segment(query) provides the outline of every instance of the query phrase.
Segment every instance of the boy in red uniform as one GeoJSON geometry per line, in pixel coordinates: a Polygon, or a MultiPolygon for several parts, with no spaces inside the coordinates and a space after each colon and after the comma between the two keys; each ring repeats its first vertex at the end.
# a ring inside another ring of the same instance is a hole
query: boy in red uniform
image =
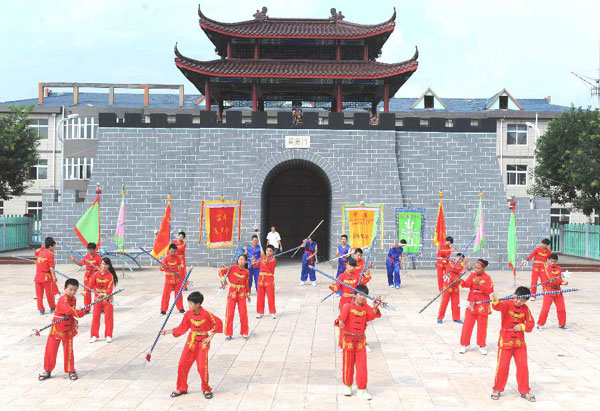
{"type": "MultiPolygon", "coordinates": [[[[178,273],[180,276],[185,277],[184,267],[184,263],[177,253],[178,247],[174,244],[169,244],[168,255],[164,257],[162,261],[168,268],[168,269],[161,265],[159,269],[165,273],[165,279],[161,303],[160,315],[165,315],[169,305],[170,295],[172,291],[176,297],[183,281],[183,280],[174,273],[178,273]]],[[[176,303],[176,307],[181,313],[185,313],[181,297],[176,303]]]]}
{"type": "MultiPolygon", "coordinates": [[[[499,301],[495,293],[491,296],[493,309],[501,312],[501,327],[498,345],[498,355],[494,387],[491,396],[492,400],[498,400],[505,387],[508,377],[511,358],[515,359],[518,390],[522,397],[531,402],[535,402],[535,397],[530,393],[527,357],[527,350],[525,341],[524,332],[532,332],[535,322],[526,304],[528,297],[511,300],[499,301]]],[[[530,292],[528,288],[522,286],[517,288],[514,294],[516,296],[528,295],[530,292]]]]}
{"type": "Polygon", "coordinates": [[[52,322],[59,320],[66,316],[70,317],[52,326],[46,344],[44,360],[44,371],[38,375],[38,379],[42,381],[51,377],[51,373],[55,367],[58,349],[61,342],[63,346],[64,366],[64,370],[69,376],[70,381],[78,378],[74,367],[73,338],[77,335],[78,323],[74,317],[78,318],[84,316],[84,310],[76,310],[76,294],[80,283],[75,279],[70,278],[66,280],[64,289],[65,293],[59,299],[56,307],[56,311],[52,322]]]}
{"type": "Polygon", "coordinates": [[[185,241],[186,233],[182,231],[178,233],[178,236],[177,240],[173,241],[172,244],[173,244],[177,247],[177,251],[176,253],[181,259],[184,267],[182,271],[186,272],[186,249],[187,245],[185,241]]]}
{"type": "Polygon", "coordinates": [[[171,397],[178,397],[188,392],[188,385],[187,380],[190,369],[195,360],[201,379],[201,387],[204,397],[208,399],[213,398],[212,389],[209,384],[208,359],[208,354],[210,347],[210,343],[215,333],[221,333],[223,324],[219,318],[201,307],[204,297],[200,292],[194,291],[187,297],[189,310],[185,314],[179,326],[173,329],[161,331],[161,335],[173,334],[174,337],[178,337],[190,330],[179,362],[178,369],[177,386],[176,391],[171,393],[171,397]]]}
{"type": "MultiPolygon", "coordinates": [[[[539,279],[546,268],[546,263],[549,257],[552,252],[549,247],[551,241],[547,238],[542,240],[541,245],[533,250],[533,251],[527,258],[527,260],[522,262],[519,266],[520,269],[524,265],[526,261],[530,261],[533,257],[532,275],[531,280],[531,285],[530,289],[532,294],[536,294],[536,287],[533,287],[537,284],[539,279]]],[[[537,299],[533,296],[530,301],[534,301],[537,299]]]]}
{"type": "Polygon", "coordinates": [[[445,239],[444,244],[439,246],[437,252],[436,270],[437,274],[437,279],[439,291],[443,291],[443,276],[445,273],[447,264],[452,252],[457,251],[451,246],[453,243],[453,237],[447,236],[445,239]]]}
{"type": "Polygon", "coordinates": [[[36,274],[34,279],[38,311],[42,316],[45,312],[43,301],[44,292],[46,294],[46,298],[50,308],[50,312],[54,312],[56,307],[53,286],[57,281],[53,270],[55,266],[54,257],[54,251],[56,243],[52,237],[47,237],[44,242],[44,247],[36,251],[36,274]]]}
{"type": "MultiPolygon", "coordinates": [[[[86,270],[84,276],[84,285],[89,288],[91,278],[94,272],[97,271],[101,263],[102,259],[96,252],[97,247],[95,243],[91,242],[87,246],[88,254],[82,258],[79,262],[74,259],[73,256],[69,256],[70,260],[74,263],[79,266],[85,266],[86,270]]],[[[83,288],[82,293],[84,296],[84,306],[91,304],[92,298],[91,293],[83,288]]],[[[87,315],[90,311],[89,310],[85,312],[87,315]]]]}
{"type": "MultiPolygon", "coordinates": [[[[379,308],[380,302],[380,298],[376,299],[372,308],[367,304],[365,296],[355,293],[354,299],[343,307],[339,316],[335,323],[340,329],[341,336],[343,334],[343,370],[344,396],[351,396],[354,371],[356,367],[356,380],[359,397],[366,400],[370,400],[371,398],[367,390],[367,370],[366,341],[365,332],[367,323],[382,316],[379,308]]],[[[368,295],[368,288],[362,284],[355,287],[358,291],[368,295]]]]}
{"type": "MultiPolygon", "coordinates": [[[[559,324],[559,328],[564,329],[566,325],[566,312],[563,294],[555,294],[551,295],[543,295],[543,305],[539,316],[537,328],[542,331],[546,322],[551,305],[554,303],[556,307],[558,320],[559,324]]],[[[542,286],[545,291],[556,291],[561,290],[561,285],[567,285],[568,281],[563,278],[561,267],[557,265],[558,255],[553,253],[549,257],[550,264],[546,267],[546,270],[541,273],[541,281],[553,280],[542,286]]]]}
{"type": "MultiPolygon", "coordinates": [[[[275,252],[275,248],[271,245],[267,245],[266,250],[266,257],[261,260],[260,262],[253,264],[253,267],[259,267],[260,271],[258,279],[257,302],[257,314],[256,318],[262,318],[264,314],[265,298],[265,293],[268,299],[269,312],[274,320],[276,318],[274,276],[276,260],[273,256],[275,252]]],[[[256,259],[252,258],[252,262],[254,263],[256,259]]]]}
{"type": "Polygon", "coordinates": [[[474,273],[470,275],[466,281],[461,280],[460,285],[465,288],[469,288],[470,290],[467,300],[469,302],[469,306],[466,310],[460,341],[461,346],[459,353],[464,354],[470,343],[471,336],[475,322],[477,322],[477,344],[482,355],[487,355],[486,342],[488,316],[491,312],[490,303],[476,304],[476,302],[489,299],[489,295],[494,292],[494,285],[491,277],[483,271],[488,265],[487,260],[479,259],[474,267],[474,273]]]}
{"type": "MultiPolygon", "coordinates": [[[[463,323],[460,319],[460,309],[459,302],[460,298],[459,283],[457,280],[454,285],[443,294],[439,309],[437,323],[442,325],[447,306],[449,301],[451,301],[452,318],[454,322],[461,324],[463,323]]],[[[452,264],[448,264],[446,267],[446,272],[443,278],[444,282],[443,285],[443,289],[447,287],[452,283],[463,273],[465,264],[468,263],[468,259],[466,259],[462,253],[457,253],[452,264]]]]}
{"type": "MultiPolygon", "coordinates": [[[[113,292],[114,287],[118,282],[118,277],[109,257],[104,257],[101,262],[100,269],[93,274],[90,283],[90,288],[96,292],[95,301],[113,292]]],[[[112,296],[111,298],[98,303],[93,306],[90,344],[96,342],[99,337],[99,332],[101,313],[104,312],[105,324],[105,335],[107,344],[112,342],[114,321],[113,314],[112,296]]]]}
{"type": "Polygon", "coordinates": [[[247,340],[249,331],[248,322],[248,318],[246,300],[249,304],[251,300],[249,293],[249,274],[248,270],[244,268],[247,262],[246,255],[243,254],[238,257],[238,264],[223,268],[219,272],[221,279],[221,288],[225,288],[229,281],[229,288],[227,300],[226,315],[226,326],[225,330],[226,340],[231,340],[233,332],[233,321],[236,305],[237,305],[240,318],[240,333],[245,340],[247,340]]]}

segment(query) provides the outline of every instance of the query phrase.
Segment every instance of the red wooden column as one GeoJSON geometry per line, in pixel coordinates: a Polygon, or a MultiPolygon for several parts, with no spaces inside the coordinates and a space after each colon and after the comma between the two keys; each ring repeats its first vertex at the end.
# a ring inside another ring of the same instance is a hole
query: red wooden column
{"type": "Polygon", "coordinates": [[[364,46],[364,52],[363,59],[364,61],[368,61],[369,59],[369,47],[367,43],[365,43],[364,46]]]}
{"type": "Polygon", "coordinates": [[[342,87],[341,83],[338,83],[337,85],[336,96],[336,112],[342,112],[342,87]]]}
{"type": "Polygon", "coordinates": [[[384,84],[384,111],[385,113],[389,113],[389,83],[385,83],[387,84],[384,84]]]}
{"type": "Polygon", "coordinates": [[[256,38],[254,45],[254,59],[257,60],[259,59],[259,46],[258,41],[256,38]]]}
{"type": "Polygon", "coordinates": [[[227,46],[227,52],[226,56],[228,59],[232,57],[232,46],[231,41],[228,41],[227,46]]]}
{"type": "Polygon", "coordinates": [[[336,60],[341,60],[341,44],[339,40],[338,39],[336,46],[336,60]]]}
{"type": "Polygon", "coordinates": [[[205,110],[210,111],[211,109],[211,102],[210,87],[210,83],[209,79],[206,79],[205,82],[205,91],[204,95],[205,99],[205,110]]]}
{"type": "Polygon", "coordinates": [[[258,101],[257,84],[254,80],[253,82],[252,85],[252,111],[257,111],[258,107],[258,101]]]}

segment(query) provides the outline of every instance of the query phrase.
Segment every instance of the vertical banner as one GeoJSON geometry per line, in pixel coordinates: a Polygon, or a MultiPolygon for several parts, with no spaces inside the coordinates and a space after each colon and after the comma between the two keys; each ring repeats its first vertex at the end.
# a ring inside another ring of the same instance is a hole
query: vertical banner
{"type": "MultiPolygon", "coordinates": [[[[348,223],[348,236],[350,245],[354,248],[358,247],[363,248],[371,245],[373,237],[377,234],[378,224],[381,217],[382,220],[382,204],[362,204],[342,204],[342,230],[344,231],[346,227],[346,219],[348,223]]],[[[383,231],[381,237],[383,242],[383,231]]]]}
{"type": "MultiPolygon", "coordinates": [[[[241,201],[225,201],[224,199],[213,201],[202,201],[200,234],[202,230],[203,219],[205,222],[205,229],[207,238],[206,242],[207,248],[234,247],[233,241],[235,228],[236,215],[239,215],[241,210],[241,201]]],[[[238,226],[238,237],[241,234],[238,226]]],[[[201,233],[199,240],[201,244],[201,233]]]]}
{"type": "Polygon", "coordinates": [[[425,208],[396,208],[395,211],[397,215],[398,227],[398,241],[403,240],[407,240],[407,245],[402,248],[406,254],[416,254],[420,255],[422,252],[425,226],[425,208]]]}

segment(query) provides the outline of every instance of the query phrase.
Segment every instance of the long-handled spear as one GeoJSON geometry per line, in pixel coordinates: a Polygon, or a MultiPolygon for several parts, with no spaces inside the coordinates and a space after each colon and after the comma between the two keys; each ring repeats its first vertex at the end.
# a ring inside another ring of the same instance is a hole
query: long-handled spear
{"type": "MultiPolygon", "coordinates": [[[[330,262],[336,261],[336,260],[349,256],[356,250],[351,248],[349,252],[339,256],[326,261],[316,263],[319,264],[324,264],[330,262]]],[[[361,249],[364,250],[362,251],[370,249],[370,246],[367,246],[361,249]]]]}
{"type": "MultiPolygon", "coordinates": [[[[39,336],[41,332],[55,325],[72,317],[72,315],[67,315],[39,329],[33,329],[33,333],[26,337],[39,336]]],[[[94,305],[107,299],[124,290],[123,288],[120,289],[109,294],[81,308],[81,310],[86,311],[94,305]]]]}
{"type": "MultiPolygon", "coordinates": [[[[376,301],[376,298],[362,292],[351,286],[332,276],[322,271],[311,265],[310,264],[309,268],[314,270],[320,274],[330,279],[335,281],[344,286],[352,290],[368,299],[373,300],[371,301],[376,301]]],[[[397,310],[394,307],[383,301],[381,301],[381,306],[384,308],[395,311],[397,310]]]]}
{"type": "Polygon", "coordinates": [[[530,287],[529,287],[530,289],[539,287],[545,284],[553,281],[557,279],[558,278],[566,278],[570,277],[570,274],[567,270],[564,274],[563,272],[560,277],[551,278],[547,280],[541,282],[537,284],[530,287]]]}
{"type": "MultiPolygon", "coordinates": [[[[141,251],[148,255],[154,260],[156,261],[162,266],[175,275],[182,280],[184,280],[184,277],[169,267],[157,258],[152,255],[152,254],[142,247],[139,247],[141,251]]],[[[194,284],[190,281],[188,283],[191,287],[194,284]]]]}
{"type": "Polygon", "coordinates": [[[275,258],[289,253],[298,249],[302,247],[301,246],[297,246],[297,247],[290,249],[274,255],[270,257],[266,257],[266,256],[262,258],[253,263],[250,263],[253,265],[269,259],[275,258]]]}
{"type": "MultiPolygon", "coordinates": [[[[86,286],[81,282],[80,281],[80,285],[86,290],[90,292],[95,294],[96,296],[100,296],[100,294],[94,290],[86,286]]],[[[54,269],[54,271],[55,273],[60,275],[65,278],[69,279],[73,278],[62,272],[58,270],[54,269]]],[[[113,300],[113,303],[116,305],[121,305],[115,300],[113,300]]]]}
{"type": "MultiPolygon", "coordinates": [[[[324,219],[322,219],[318,224],[307,237],[304,238],[307,239],[311,237],[316,231],[324,221],[324,219]]],[[[300,246],[296,251],[290,258],[292,258],[296,255],[297,251],[303,246],[300,246]]]]}
{"type": "MultiPolygon", "coordinates": [[[[500,298],[498,301],[511,300],[524,298],[528,298],[546,295],[563,294],[563,293],[579,291],[582,289],[576,288],[571,288],[569,289],[565,289],[553,291],[536,293],[535,294],[517,295],[511,295],[500,298]]],[[[487,300],[485,300],[474,302],[474,304],[478,304],[487,303],[493,302],[492,298],[487,300]]]]}
{"type": "Polygon", "coordinates": [[[145,358],[149,362],[151,359],[151,355],[160,337],[160,332],[164,329],[171,314],[185,287],[185,285],[193,269],[193,266],[191,266],[187,273],[183,282],[171,306],[161,327],[150,349],[145,358]]]}

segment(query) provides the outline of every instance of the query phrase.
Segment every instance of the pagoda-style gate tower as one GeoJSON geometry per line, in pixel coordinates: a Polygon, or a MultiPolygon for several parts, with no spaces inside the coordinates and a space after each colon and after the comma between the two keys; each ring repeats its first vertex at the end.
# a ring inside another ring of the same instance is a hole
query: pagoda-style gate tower
{"type": "Polygon", "coordinates": [[[199,8],[200,26],[213,43],[220,60],[199,61],[183,56],[175,46],[175,64],[205,97],[206,110],[211,110],[211,104],[216,103],[222,112],[224,100],[252,101],[252,111],[264,111],[264,101],[294,101],[331,102],[331,111],[342,112],[343,102],[369,102],[374,113],[378,103],[383,99],[385,112],[389,112],[389,100],[416,70],[418,66],[418,50],[410,60],[392,64],[377,62],[383,46],[395,28],[396,10],[388,21],[374,25],[364,25],[345,21],[342,13],[332,9],[329,19],[271,18],[267,16],[267,8],[263,6],[262,11],[255,12],[253,20],[234,23],[223,23],[207,18],[199,8]]]}

